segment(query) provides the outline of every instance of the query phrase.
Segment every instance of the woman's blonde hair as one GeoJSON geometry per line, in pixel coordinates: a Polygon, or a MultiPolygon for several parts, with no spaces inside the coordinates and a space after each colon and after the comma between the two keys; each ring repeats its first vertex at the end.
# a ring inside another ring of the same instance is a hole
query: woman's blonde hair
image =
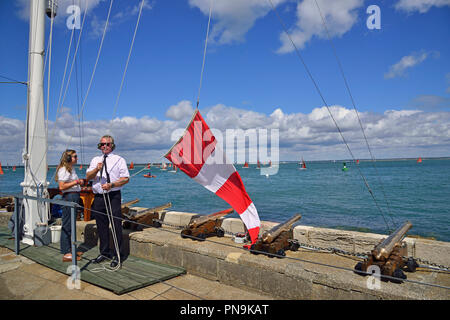
{"type": "Polygon", "coordinates": [[[58,172],[61,167],[65,167],[68,172],[71,173],[72,173],[72,166],[68,164],[71,162],[72,158],[73,155],[76,154],[76,151],[71,149],[68,149],[64,151],[61,157],[60,162],[56,170],[55,181],[58,182],[58,172]]]}

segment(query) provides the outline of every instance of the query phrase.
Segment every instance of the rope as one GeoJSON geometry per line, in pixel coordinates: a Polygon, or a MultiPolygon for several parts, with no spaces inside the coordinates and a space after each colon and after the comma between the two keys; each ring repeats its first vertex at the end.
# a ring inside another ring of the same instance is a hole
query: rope
{"type": "Polygon", "coordinates": [[[0,83],[7,84],[22,84],[27,85],[27,82],[15,80],[11,78],[10,78],[0,75],[0,78],[3,78],[11,81],[4,81],[0,82],[0,83]]]}
{"type": "MultiPolygon", "coordinates": [[[[48,125],[49,105],[50,93],[51,67],[52,47],[53,28],[54,22],[54,18],[53,14],[51,14],[52,18],[51,19],[51,23],[49,39],[49,46],[48,63],[47,84],[47,109],[46,122],[45,126],[46,132],[45,134],[47,138],[48,136],[48,125]]],[[[48,142],[46,138],[45,153],[46,155],[48,151],[48,142]]],[[[43,158],[41,161],[42,162],[43,158]]]]}
{"type": "Polygon", "coordinates": [[[196,107],[196,109],[198,109],[200,96],[201,89],[205,63],[206,57],[206,53],[208,40],[209,34],[210,24],[212,12],[213,0],[210,0],[210,6],[208,23],[204,49],[202,65],[200,78],[200,82],[198,92],[196,107]]]}
{"type": "Polygon", "coordinates": [[[111,226],[111,230],[114,246],[118,260],[119,262],[117,266],[113,268],[112,269],[107,267],[105,263],[102,268],[96,268],[91,271],[95,273],[97,272],[106,270],[107,271],[111,271],[113,272],[119,270],[121,267],[121,263],[120,250],[118,246],[117,234],[116,231],[114,223],[113,218],[112,208],[110,199],[109,194],[108,192],[104,192],[102,193],[105,206],[106,210],[106,214],[108,218],[108,220],[111,226]]]}
{"type": "MultiPolygon", "coordinates": [[[[287,36],[295,50],[298,57],[302,63],[310,79],[313,83],[315,88],[319,95],[323,103],[326,107],[330,116],[338,131],[348,151],[354,162],[357,162],[340,128],[331,112],[330,108],[323,95],[317,83],[311,73],[298,49],[291,37],[286,26],[281,18],[272,2],[272,0],[268,0],[272,7],[272,9],[275,13],[287,36]]],[[[381,209],[365,177],[360,170],[359,166],[357,166],[357,169],[362,178],[364,183],[376,205],[386,225],[388,233],[391,233],[391,230],[381,209]]]]}
{"type": "Polygon", "coordinates": [[[91,88],[95,74],[99,59],[101,53],[104,40],[109,21],[111,10],[114,0],[111,0],[106,21],[105,24],[102,37],[97,56],[96,60],[91,77],[87,90],[86,94],[83,101],[82,107],[80,113],[78,116],[79,118],[81,114],[82,114],[91,88]]]}
{"type": "Polygon", "coordinates": [[[138,28],[141,15],[143,7],[145,0],[141,0],[141,3],[135,29],[131,44],[129,51],[128,57],[126,63],[122,78],[121,83],[118,94],[113,111],[113,115],[112,119],[114,119],[114,118],[119,100],[122,90],[126,73],[131,55],[134,43],[138,28]]]}
{"type": "MultiPolygon", "coordinates": [[[[284,256],[256,250],[252,250],[252,252],[280,258],[284,258],[297,261],[323,266],[345,271],[355,272],[355,270],[350,268],[337,266],[329,264],[312,261],[295,257],[284,256]]],[[[207,238],[200,238],[190,235],[182,235],[186,238],[189,238],[197,240],[205,241],[216,244],[225,246],[230,247],[248,252],[250,251],[242,247],[238,247],[234,245],[212,240],[207,238]]],[[[425,285],[450,290],[450,287],[407,279],[401,279],[402,281],[416,284],[421,285],[425,285]]],[[[168,232],[174,234],[179,234],[178,232],[166,229],[160,228],[155,228],[154,226],[141,223],[136,221],[132,221],[132,223],[146,228],[154,228],[164,232],[168,232]]],[[[380,278],[390,280],[399,281],[398,278],[382,275],[380,275],[380,278]]],[[[89,208],[90,211],[99,214],[105,215],[105,213],[89,208]]],[[[359,274],[368,275],[374,275],[371,273],[362,271],[358,271],[359,274]]],[[[129,221],[127,219],[112,216],[112,219],[118,219],[124,221],[129,221]]],[[[78,204],[77,207],[83,209],[88,209],[78,204]]],[[[5,194],[3,194],[9,196],[11,195],[5,194]]]]}
{"type": "Polygon", "coordinates": [[[68,48],[67,52],[66,59],[63,76],[63,79],[62,79],[60,91],[57,105],[56,118],[55,122],[57,121],[58,117],[57,117],[61,106],[62,106],[61,100],[63,91],[66,74],[69,58],[72,44],[75,27],[72,30],[68,48]]]}
{"type": "MultiPolygon", "coordinates": [[[[78,38],[77,43],[72,61],[67,82],[62,100],[59,105],[57,109],[55,123],[55,125],[58,120],[58,110],[63,106],[70,82],[74,64],[76,60],[77,55],[80,43],[81,43],[81,38],[84,27],[85,21],[85,19],[87,15],[87,4],[86,6],[80,31],[78,38]]],[[[71,141],[72,137],[71,135],[66,145],[65,148],[66,150],[68,146],[71,141]]],[[[50,138],[51,140],[55,134],[55,130],[50,138]]],[[[56,172],[55,172],[51,180],[53,180],[56,174],[56,172]]],[[[55,128],[56,130],[56,125],[55,128]]]]}
{"type": "Polygon", "coordinates": [[[326,31],[328,39],[332,48],[333,53],[336,59],[339,69],[347,90],[357,117],[367,147],[371,157],[373,166],[375,170],[387,207],[388,212],[392,223],[396,228],[398,226],[394,221],[388,200],[382,183],[376,165],[375,166],[376,161],[371,149],[364,129],[352,94],[346,77],[340,60],[338,56],[333,42],[330,35],[329,30],[327,26],[324,18],[318,3],[317,0],[314,0],[318,9],[324,28],[326,31]]]}

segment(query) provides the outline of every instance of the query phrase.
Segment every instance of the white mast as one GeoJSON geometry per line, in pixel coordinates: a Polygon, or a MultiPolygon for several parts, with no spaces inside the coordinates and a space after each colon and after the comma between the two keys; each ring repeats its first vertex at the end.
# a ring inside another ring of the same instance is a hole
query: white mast
{"type": "MultiPolygon", "coordinates": [[[[24,180],[21,184],[23,188],[23,194],[36,197],[48,197],[47,186],[48,186],[47,175],[47,141],[44,111],[44,102],[43,89],[45,46],[45,23],[46,1],[42,0],[31,0],[30,11],[29,45],[27,105],[27,115],[25,141],[25,147],[23,155],[23,160],[25,169],[24,180]]],[[[37,223],[48,223],[48,205],[42,202],[24,199],[24,235],[22,241],[27,244],[33,245],[34,241],[33,236],[37,223]]]]}

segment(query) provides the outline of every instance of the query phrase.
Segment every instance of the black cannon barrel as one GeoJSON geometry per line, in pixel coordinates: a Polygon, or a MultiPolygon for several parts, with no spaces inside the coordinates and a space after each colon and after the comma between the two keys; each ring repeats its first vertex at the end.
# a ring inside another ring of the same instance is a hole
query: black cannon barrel
{"type": "Polygon", "coordinates": [[[283,222],[275,226],[269,230],[263,233],[262,238],[261,236],[262,241],[266,243],[270,243],[283,231],[287,230],[292,227],[293,224],[300,219],[301,219],[301,215],[299,214],[295,214],[294,216],[283,222]]]}
{"type": "Polygon", "coordinates": [[[389,237],[384,240],[378,245],[377,245],[373,251],[375,258],[379,260],[383,257],[386,259],[390,256],[395,246],[401,242],[405,235],[412,226],[412,222],[406,221],[405,223],[392,233],[389,237]]]}

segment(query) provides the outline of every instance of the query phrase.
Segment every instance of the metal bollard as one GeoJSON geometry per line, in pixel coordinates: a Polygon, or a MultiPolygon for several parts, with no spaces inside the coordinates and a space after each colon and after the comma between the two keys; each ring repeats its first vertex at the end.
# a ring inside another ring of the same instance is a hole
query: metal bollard
{"type": "Polygon", "coordinates": [[[19,224],[19,202],[17,197],[14,197],[14,207],[15,225],[14,229],[15,241],[15,251],[16,255],[19,255],[20,248],[19,231],[18,232],[19,224]]]}
{"type": "Polygon", "coordinates": [[[76,272],[77,261],[76,246],[76,220],[75,207],[71,207],[71,236],[72,256],[72,263],[73,267],[72,269],[72,273],[76,272]]]}

